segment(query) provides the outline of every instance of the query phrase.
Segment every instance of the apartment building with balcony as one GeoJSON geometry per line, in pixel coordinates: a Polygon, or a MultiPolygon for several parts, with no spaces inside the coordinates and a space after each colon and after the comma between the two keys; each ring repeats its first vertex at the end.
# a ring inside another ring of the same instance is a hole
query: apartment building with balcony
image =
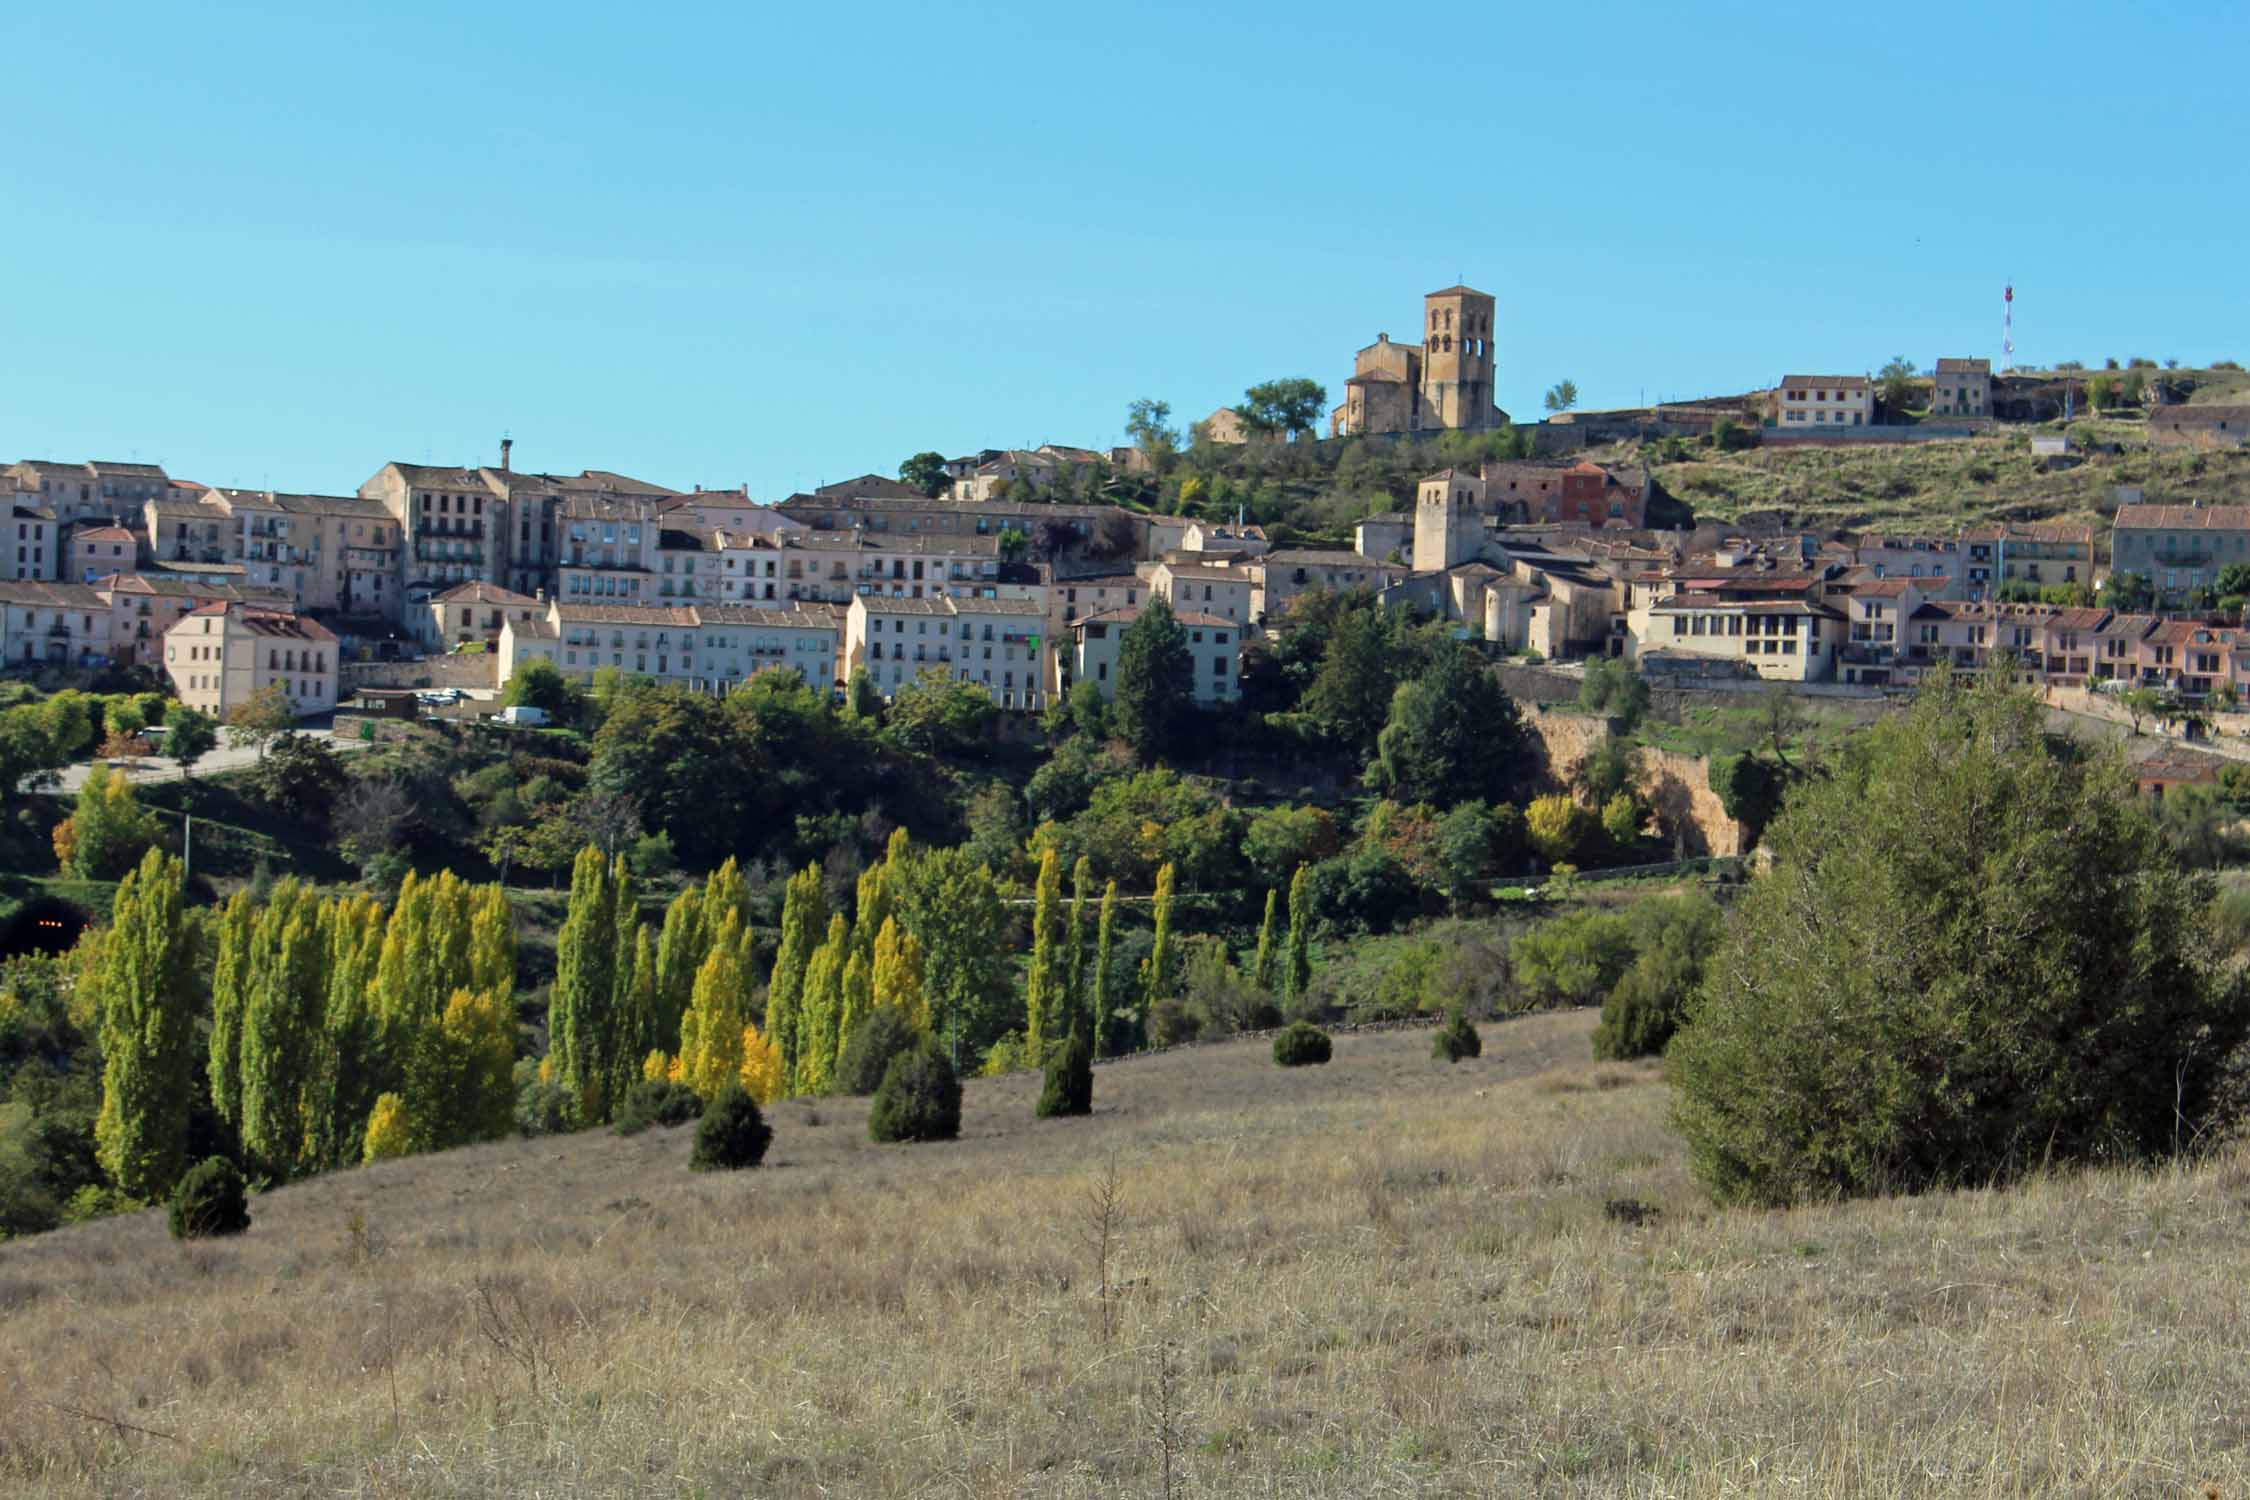
{"type": "Polygon", "coordinates": [[[1192,611],[1225,619],[1239,627],[1247,625],[1252,617],[1253,573],[1248,567],[1165,562],[1157,564],[1149,580],[1150,591],[1165,597],[1176,611],[1192,611]]]}
{"type": "Polygon", "coordinates": [[[51,666],[93,667],[108,663],[112,641],[112,613],[107,600],[95,589],[82,584],[48,582],[0,581],[0,664],[22,667],[51,666]]]}
{"type": "MultiPolygon", "coordinates": [[[[1173,611],[1185,640],[1191,660],[1192,699],[1198,707],[1211,708],[1240,701],[1239,657],[1247,626],[1195,610],[1173,611]]],[[[1091,681],[1106,700],[1114,694],[1117,666],[1125,632],[1140,618],[1141,607],[1125,607],[1082,617],[1072,622],[1073,640],[1071,682],[1091,681]]]]}
{"type": "Polygon", "coordinates": [[[177,561],[215,564],[240,562],[241,535],[227,506],[216,492],[205,492],[194,497],[153,500],[144,505],[142,516],[147,556],[154,561],[177,561]]]}
{"type": "Polygon", "coordinates": [[[1774,681],[1818,682],[1834,679],[1847,627],[1842,610],[1804,598],[1740,598],[1718,593],[1677,592],[1647,607],[1633,656],[1644,668],[1695,673],[1717,670],[1774,681]]]}
{"type": "Polygon", "coordinates": [[[1055,689],[1057,667],[1052,644],[1045,633],[1045,605],[1038,600],[972,596],[899,596],[871,593],[854,596],[845,619],[843,675],[864,666],[878,692],[887,699],[924,672],[938,672],[984,688],[1003,710],[1036,711],[1045,707],[1055,689]]]}
{"type": "Polygon", "coordinates": [[[2215,586],[2219,572],[2231,564],[2250,563],[2250,505],[2187,505],[2122,505],[2114,516],[2111,545],[2111,571],[2149,577],[2161,598],[2174,602],[2215,586]]]}
{"type": "Polygon", "coordinates": [[[172,625],[192,611],[208,607],[235,605],[268,612],[290,612],[296,602],[288,592],[237,583],[148,572],[127,572],[95,580],[92,588],[105,600],[111,614],[110,653],[115,661],[155,669],[161,665],[162,644],[172,625]]]}
{"type": "Polygon", "coordinates": [[[6,471],[33,502],[52,509],[60,522],[115,522],[140,515],[148,501],[167,498],[181,492],[159,465],[131,462],[22,460],[6,471]]]}
{"type": "Polygon", "coordinates": [[[339,665],[337,636],[305,615],[216,602],[193,610],[172,624],[164,636],[164,668],[181,703],[220,719],[260,692],[278,685],[299,718],[329,712],[336,706],[339,665]]]}

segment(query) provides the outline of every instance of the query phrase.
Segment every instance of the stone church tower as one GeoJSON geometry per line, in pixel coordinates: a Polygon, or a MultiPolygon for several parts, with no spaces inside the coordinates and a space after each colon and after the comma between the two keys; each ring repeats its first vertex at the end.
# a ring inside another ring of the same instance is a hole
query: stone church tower
{"type": "Polygon", "coordinates": [[[1448,469],[1426,477],[1418,485],[1415,515],[1412,566],[1416,573],[1440,572],[1478,558],[1483,540],[1482,508],[1486,498],[1486,482],[1476,474],[1448,469]]]}
{"type": "Polygon", "coordinates": [[[1463,285],[1426,294],[1422,370],[1422,426],[1453,430],[1485,430],[1495,425],[1499,417],[1493,398],[1494,361],[1492,339],[1495,298],[1463,285]]]}

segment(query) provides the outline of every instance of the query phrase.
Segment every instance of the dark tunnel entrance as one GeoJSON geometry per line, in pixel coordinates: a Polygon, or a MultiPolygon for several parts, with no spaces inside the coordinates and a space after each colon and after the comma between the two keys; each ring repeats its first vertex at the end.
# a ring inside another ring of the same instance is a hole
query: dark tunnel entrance
{"type": "Polygon", "coordinates": [[[29,954],[60,954],[70,950],[87,924],[86,914],[70,903],[54,898],[45,898],[28,903],[0,926],[0,959],[29,954]]]}

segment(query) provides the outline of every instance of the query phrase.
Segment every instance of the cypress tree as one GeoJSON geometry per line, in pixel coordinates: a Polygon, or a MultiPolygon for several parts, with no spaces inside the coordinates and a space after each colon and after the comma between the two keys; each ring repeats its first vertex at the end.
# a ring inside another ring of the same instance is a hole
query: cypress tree
{"type": "Polygon", "coordinates": [[[1118,897],[1117,883],[1113,878],[1107,884],[1098,919],[1095,971],[1093,979],[1090,1023],[1097,1038],[1102,1037],[1110,1028],[1112,1003],[1110,992],[1114,928],[1118,897]]]}
{"type": "Polygon", "coordinates": [[[826,938],[808,963],[802,993],[798,1031],[798,1056],[791,1082],[795,1094],[826,1094],[834,1077],[845,953],[849,942],[849,929],[840,913],[831,918],[826,938]]]}
{"type": "Polygon", "coordinates": [[[1172,986],[1170,942],[1172,901],[1175,881],[1174,866],[1168,862],[1160,868],[1156,879],[1153,906],[1153,924],[1154,940],[1143,970],[1145,985],[1143,1000],[1144,1014],[1170,996],[1172,986]]]}
{"type": "Polygon", "coordinates": [[[818,867],[811,864],[790,879],[786,885],[779,944],[768,991],[765,1034],[782,1055],[784,1078],[794,1081],[799,1064],[800,1009],[808,964],[826,926],[828,917],[818,867]]]}
{"type": "Polygon", "coordinates": [[[609,868],[600,851],[589,845],[576,858],[566,918],[558,934],[556,968],[550,1011],[550,1053],[555,1062],[555,1076],[576,1109],[580,1124],[594,1124],[606,1119],[603,1091],[609,1077],[610,1007],[614,983],[616,922],[609,868]]]}
{"type": "Polygon", "coordinates": [[[678,1050],[680,1021],[690,1001],[695,977],[705,955],[701,922],[701,886],[692,886],[678,894],[667,908],[656,950],[655,987],[656,1040],[653,1045],[671,1054],[678,1050]]]}
{"type": "Polygon", "coordinates": [[[257,913],[247,890],[240,890],[230,899],[219,921],[212,979],[212,1021],[208,1047],[207,1079],[214,1110],[228,1124],[239,1128],[241,1100],[240,1057],[241,1028],[250,940],[257,913]]]}
{"type": "Polygon", "coordinates": [[[1059,854],[1051,844],[1041,854],[1036,882],[1031,955],[1027,974],[1025,1039],[1028,1059],[1036,1064],[1043,1060],[1049,1031],[1060,1036],[1068,1027],[1062,1016],[1061,992],[1063,968],[1058,950],[1061,900],[1059,854]]]}
{"type": "Polygon", "coordinates": [[[192,1089],[193,993],[183,895],[184,870],[178,859],[152,849],[121,883],[114,899],[112,922],[100,945],[96,984],[104,1070],[102,1102],[96,1124],[97,1159],[118,1188],[134,1200],[152,1201],[168,1194],[182,1172],[192,1089]]]}
{"type": "Polygon", "coordinates": [[[1254,969],[1254,984],[1269,994],[1273,994],[1278,976],[1277,923],[1279,900],[1279,888],[1269,888],[1265,901],[1263,918],[1259,933],[1254,969]]]}
{"type": "Polygon", "coordinates": [[[1301,1004],[1310,987],[1311,973],[1309,950],[1311,915],[1309,864],[1300,864],[1291,881],[1289,901],[1289,923],[1285,972],[1285,998],[1292,1012],[1301,1004]]]}

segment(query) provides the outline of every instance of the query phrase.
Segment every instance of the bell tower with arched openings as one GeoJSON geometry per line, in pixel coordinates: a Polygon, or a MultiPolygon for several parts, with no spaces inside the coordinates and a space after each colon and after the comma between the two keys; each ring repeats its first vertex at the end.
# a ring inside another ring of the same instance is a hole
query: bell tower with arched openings
{"type": "Polygon", "coordinates": [[[1495,425],[1493,334],[1494,297],[1462,285],[1426,294],[1423,333],[1422,388],[1423,426],[1457,430],[1482,430],[1495,425]]]}

